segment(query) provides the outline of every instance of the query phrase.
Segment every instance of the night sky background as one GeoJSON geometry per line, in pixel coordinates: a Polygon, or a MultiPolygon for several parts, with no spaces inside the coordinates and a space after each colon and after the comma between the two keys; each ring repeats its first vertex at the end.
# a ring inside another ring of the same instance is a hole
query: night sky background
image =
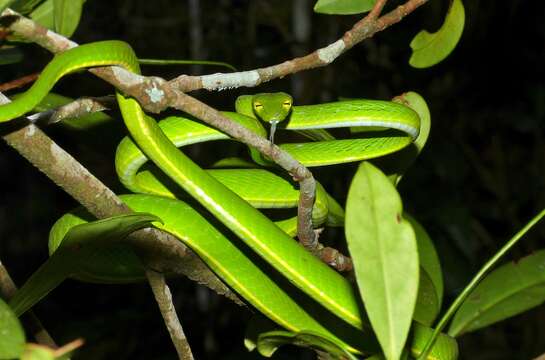
{"type": "MultiPolygon", "coordinates": [[[[387,99],[412,89],[426,98],[432,114],[432,131],[427,147],[399,185],[405,208],[423,223],[437,247],[443,267],[446,289],[444,304],[448,305],[487,259],[545,205],[545,7],[540,1],[504,1],[466,0],[466,27],[459,45],[450,57],[431,69],[420,70],[409,67],[410,41],[420,29],[436,30],[440,24],[449,2],[434,0],[397,24],[361,43],[327,67],[272,81],[255,89],[244,88],[220,92],[195,91],[191,94],[216,108],[231,111],[237,95],[256,92],[285,91],[294,95],[296,104],[313,104],[345,97],[387,99]]],[[[189,1],[171,0],[87,0],[81,22],[73,38],[79,44],[115,38],[129,42],[140,57],[220,60],[244,70],[270,65],[304,54],[333,42],[361,18],[357,16],[331,16],[312,14],[312,1],[282,1],[202,0],[196,17],[191,15],[189,1]],[[299,13],[308,20],[294,21],[295,6],[308,10],[299,13]],[[309,32],[302,36],[296,29],[308,21],[309,32]]],[[[97,285],[66,281],[35,308],[37,315],[60,344],[82,336],[87,343],[74,359],[173,359],[177,358],[147,284],[97,285]]],[[[19,285],[47,258],[47,234],[54,221],[77,204],[2,141],[0,151],[0,258],[19,285]]],[[[180,318],[197,359],[258,359],[258,355],[247,353],[243,344],[244,325],[251,312],[185,279],[170,280],[180,318]]],[[[523,314],[460,338],[461,359],[529,359],[545,352],[545,306],[540,306],[523,314]]],[[[91,135],[54,126],[45,131],[116,192],[126,192],[116,179],[112,160],[116,145],[125,134],[121,121],[91,135]]],[[[54,91],[71,97],[112,95],[112,87],[89,74],[79,73],[61,81],[54,91]]],[[[22,63],[0,67],[0,83],[43,69],[51,55],[37,46],[23,45],[26,58],[22,63]]],[[[318,170],[314,174],[342,205],[357,163],[318,170]]],[[[187,152],[204,166],[228,155],[246,154],[246,150],[237,144],[192,146],[187,152]]],[[[514,261],[545,246],[545,226],[537,226],[507,257],[514,261]]],[[[225,69],[194,66],[161,68],[145,66],[144,73],[170,78],[183,73],[214,73],[225,69]]],[[[312,359],[312,352],[289,347],[278,352],[275,359],[312,359]]],[[[342,230],[328,235],[342,243],[342,230]]],[[[402,2],[391,0],[387,10],[402,2]]]]}

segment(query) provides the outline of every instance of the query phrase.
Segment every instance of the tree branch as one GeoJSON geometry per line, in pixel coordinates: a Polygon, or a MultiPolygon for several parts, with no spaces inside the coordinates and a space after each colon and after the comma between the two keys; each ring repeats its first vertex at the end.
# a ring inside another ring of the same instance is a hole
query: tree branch
{"type": "MultiPolygon", "coordinates": [[[[32,124],[10,124],[12,128],[1,135],[6,142],[83,206],[93,215],[99,219],[127,213],[131,211],[115,194],[70,155],[61,148],[36,126],[32,124]]],[[[147,264],[155,270],[185,276],[209,287],[216,292],[226,296],[237,303],[242,304],[235,294],[218,279],[199,258],[177,239],[171,235],[155,229],[145,229],[133,233],[128,240],[136,249],[147,264]]],[[[0,104],[10,101],[0,93],[0,104]]]]}
{"type": "MultiPolygon", "coordinates": [[[[48,346],[52,348],[57,348],[58,346],[43,325],[39,319],[32,310],[31,310],[22,315],[21,319],[24,324],[27,331],[31,333],[36,341],[40,344],[48,346]]],[[[0,260],[0,298],[9,301],[14,295],[17,290],[16,286],[4,264],[0,260]]]]}
{"type": "Polygon", "coordinates": [[[168,286],[165,280],[164,274],[150,270],[146,270],[146,274],[147,278],[156,300],[173,343],[180,359],[189,360],[194,360],[192,352],[177,314],[172,301],[172,295],[168,286]]]}
{"type": "MultiPolygon", "coordinates": [[[[173,107],[195,116],[240,141],[255,148],[291,174],[300,184],[300,200],[298,208],[298,240],[315,254],[317,240],[313,230],[311,217],[315,194],[315,181],[310,171],[294,159],[287,153],[263,138],[225,117],[220,112],[205,104],[176,89],[172,89],[166,80],[156,77],[145,77],[116,66],[90,68],[89,71],[110,83],[129,95],[137,99],[142,106],[150,111],[157,112],[169,107],[173,107]]],[[[63,51],[78,45],[7,8],[2,14],[2,23],[20,36],[33,41],[53,51],[63,51]]]]}
{"type": "MultiPolygon", "coordinates": [[[[291,174],[300,182],[300,199],[298,207],[298,235],[300,242],[314,253],[322,251],[312,228],[311,215],[315,192],[315,181],[310,171],[282,150],[223,116],[217,110],[183,93],[189,91],[204,88],[210,90],[218,90],[243,86],[256,86],[264,82],[301,71],[327,65],[356,44],[397,22],[420,6],[428,0],[409,0],[387,14],[378,18],[387,0],[378,0],[369,14],[357,23],[338,40],[305,56],[296,58],[268,67],[249,71],[226,74],[216,74],[193,77],[183,75],[169,82],[157,77],[145,77],[116,66],[88,69],[93,73],[110,83],[125,93],[137,99],[146,110],[153,112],[159,112],[169,107],[177,108],[193,115],[246,144],[253,146],[291,174]]],[[[74,42],[41,26],[7,8],[2,14],[1,23],[15,33],[34,42],[55,53],[77,46],[74,42]]]]}
{"type": "Polygon", "coordinates": [[[39,74],[40,73],[33,73],[28,75],[27,75],[12,81],[4,83],[0,85],[0,92],[3,92],[22,87],[28,84],[33,82],[38,78],[39,74]]]}
{"type": "Polygon", "coordinates": [[[185,92],[201,89],[214,90],[221,90],[242,87],[253,87],[269,81],[302,71],[325,66],[331,63],[344,53],[362,41],[373,36],[377,33],[396,23],[429,0],[411,0],[382,16],[378,18],[387,0],[381,0],[376,2],[374,7],[367,16],[358,22],[338,40],[305,56],[295,58],[270,66],[253,70],[233,73],[218,73],[209,75],[195,76],[182,75],[170,81],[172,88],[185,92]]]}

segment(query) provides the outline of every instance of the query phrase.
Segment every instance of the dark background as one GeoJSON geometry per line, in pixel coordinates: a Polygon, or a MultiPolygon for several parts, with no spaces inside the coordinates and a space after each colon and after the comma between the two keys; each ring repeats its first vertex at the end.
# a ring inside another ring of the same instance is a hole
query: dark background
{"type": "MultiPolygon", "coordinates": [[[[399,186],[406,208],[425,225],[440,252],[446,285],[447,306],[485,261],[516,231],[545,205],[545,131],[545,7],[540,1],[466,1],[466,27],[460,43],[450,58],[430,69],[416,70],[408,65],[410,39],[422,28],[436,30],[446,10],[447,1],[434,0],[421,8],[398,24],[361,43],[327,67],[276,80],[255,89],[242,89],[211,93],[201,91],[191,94],[219,109],[231,110],[238,94],[280,90],[292,93],[298,105],[334,100],[341,96],[388,99],[410,89],[419,92],[428,101],[432,116],[432,135],[423,153],[399,186]]],[[[358,16],[329,16],[312,14],[313,1],[245,1],[239,0],[201,1],[198,13],[192,17],[190,1],[160,0],[89,0],[85,5],[81,24],[73,38],[79,43],[116,38],[130,43],[140,57],[222,60],[244,70],[274,64],[324,46],[336,40],[358,20],[358,16]]],[[[175,359],[175,354],[149,289],[145,284],[100,286],[68,281],[37,306],[36,313],[60,344],[81,336],[87,341],[77,359],[175,359]]],[[[0,143],[0,257],[20,285],[47,256],[46,242],[48,229],[59,216],[76,203],[4,143],[0,143]]],[[[183,278],[171,281],[177,309],[197,359],[227,359],[258,358],[244,349],[242,339],[248,311],[183,278]]],[[[460,338],[461,359],[529,359],[545,352],[545,308],[541,306],[521,315],[460,338]]],[[[47,130],[51,136],[116,191],[123,192],[115,177],[112,159],[116,144],[124,134],[121,123],[93,136],[56,127],[47,130]]],[[[55,91],[71,96],[111,94],[111,87],[87,74],[79,74],[60,82],[55,91]]],[[[37,46],[25,45],[26,59],[22,64],[2,67],[0,77],[2,82],[40,70],[51,56],[37,46]]],[[[354,165],[316,171],[317,178],[343,204],[354,165]]],[[[507,256],[514,260],[543,247],[545,226],[540,225],[507,256]]],[[[182,73],[211,73],[225,69],[200,67],[170,68],[144,67],[144,72],[170,78],[182,73]]],[[[206,146],[206,157],[202,157],[202,148],[192,147],[189,154],[200,154],[203,166],[228,154],[244,153],[244,149],[206,146]]],[[[312,353],[290,348],[280,351],[276,358],[310,358],[312,353]]],[[[391,0],[388,9],[400,2],[391,0]]]]}

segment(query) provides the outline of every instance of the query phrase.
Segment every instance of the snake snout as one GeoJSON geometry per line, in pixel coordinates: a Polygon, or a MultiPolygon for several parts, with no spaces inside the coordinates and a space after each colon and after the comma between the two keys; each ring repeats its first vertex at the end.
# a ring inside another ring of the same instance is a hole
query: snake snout
{"type": "Polygon", "coordinates": [[[269,123],[278,123],[286,119],[286,114],[284,113],[278,113],[269,117],[269,123]]]}

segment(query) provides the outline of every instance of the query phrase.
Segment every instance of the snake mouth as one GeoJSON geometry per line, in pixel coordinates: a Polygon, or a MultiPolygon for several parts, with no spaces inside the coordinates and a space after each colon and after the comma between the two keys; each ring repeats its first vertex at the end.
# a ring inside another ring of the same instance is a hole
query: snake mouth
{"type": "Polygon", "coordinates": [[[275,123],[277,124],[282,121],[286,119],[286,114],[276,114],[276,115],[269,117],[268,122],[271,124],[275,123]]]}

